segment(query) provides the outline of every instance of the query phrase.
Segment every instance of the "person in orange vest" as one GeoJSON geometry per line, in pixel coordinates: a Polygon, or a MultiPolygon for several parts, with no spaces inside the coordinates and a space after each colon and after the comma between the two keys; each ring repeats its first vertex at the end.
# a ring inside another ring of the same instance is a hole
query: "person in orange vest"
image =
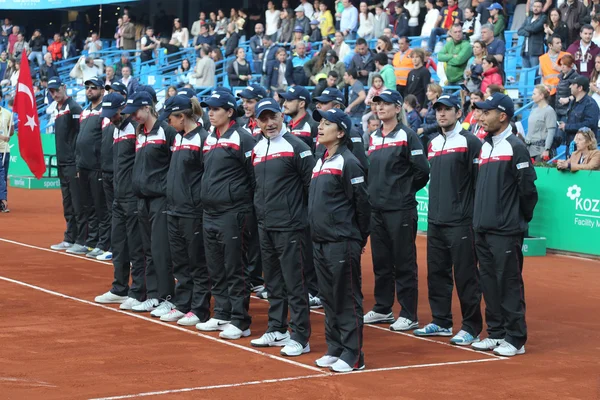
{"type": "Polygon", "coordinates": [[[558,36],[552,36],[549,45],[548,52],[539,57],[540,65],[540,71],[543,83],[549,90],[551,97],[550,104],[554,107],[555,100],[556,88],[559,82],[560,68],[558,64],[558,60],[569,53],[562,51],[562,39],[558,36]]]}
{"type": "Polygon", "coordinates": [[[398,42],[399,50],[394,56],[392,64],[395,70],[397,91],[404,96],[406,88],[408,75],[411,70],[414,69],[414,66],[411,55],[410,43],[407,36],[400,37],[398,42]]]}

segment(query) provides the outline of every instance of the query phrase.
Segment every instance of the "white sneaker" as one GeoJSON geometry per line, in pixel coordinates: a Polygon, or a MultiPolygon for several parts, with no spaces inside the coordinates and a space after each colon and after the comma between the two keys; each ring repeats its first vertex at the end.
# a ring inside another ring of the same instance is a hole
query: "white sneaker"
{"type": "Polygon", "coordinates": [[[223,330],[219,335],[220,338],[231,340],[236,340],[241,338],[242,337],[246,337],[250,336],[251,332],[250,329],[243,330],[243,331],[237,327],[231,324],[227,324],[223,330]]]}
{"type": "MultiPolygon", "coordinates": [[[[186,315],[174,308],[168,312],[168,313],[161,316],[160,320],[164,322],[176,322],[180,319],[186,315]]],[[[156,310],[152,312],[154,312],[158,310],[157,308],[156,310]]]]}
{"type": "Polygon", "coordinates": [[[315,361],[315,363],[318,367],[325,368],[329,368],[339,360],[339,357],[337,357],[329,355],[325,355],[315,361]]]}
{"type": "Polygon", "coordinates": [[[143,303],[134,298],[130,297],[128,297],[120,306],[119,308],[122,310],[133,310],[131,309],[135,306],[138,306],[143,303]]]}
{"type": "Polygon", "coordinates": [[[94,248],[94,249],[87,253],[86,256],[87,258],[91,258],[96,259],[98,256],[103,254],[104,252],[104,251],[98,248],[94,248]]]}
{"type": "Polygon", "coordinates": [[[106,251],[96,257],[96,259],[102,261],[108,261],[112,260],[112,252],[106,251]]]}
{"type": "Polygon", "coordinates": [[[365,365],[363,364],[356,367],[353,367],[349,365],[344,361],[340,359],[338,359],[334,364],[330,366],[330,369],[335,372],[340,373],[344,373],[351,372],[355,370],[361,370],[365,368],[365,365]]]}
{"type": "Polygon", "coordinates": [[[131,310],[135,312],[149,312],[153,310],[157,307],[158,307],[159,303],[158,299],[147,299],[146,301],[142,302],[138,305],[132,306],[131,310]]]}
{"type": "Polygon", "coordinates": [[[196,328],[199,330],[204,331],[223,331],[230,322],[231,321],[222,320],[214,318],[212,318],[207,321],[196,324],[196,328]]]}
{"type": "Polygon", "coordinates": [[[103,304],[120,304],[127,300],[129,298],[126,296],[120,296],[116,295],[109,291],[102,295],[95,297],[95,302],[103,304]]]}
{"type": "Polygon", "coordinates": [[[49,247],[54,250],[66,250],[72,247],[73,245],[74,244],[64,241],[58,244],[52,245],[49,247]]]}
{"type": "Polygon", "coordinates": [[[251,289],[251,292],[256,293],[263,291],[265,288],[265,286],[261,284],[250,287],[252,288],[251,289]]]}
{"type": "Polygon", "coordinates": [[[175,309],[175,305],[168,301],[169,300],[165,300],[160,303],[158,307],[154,309],[151,313],[151,316],[159,318],[167,314],[172,310],[175,309]]]}
{"type": "Polygon", "coordinates": [[[194,326],[200,322],[200,319],[192,312],[188,312],[188,313],[177,321],[178,326],[179,325],[186,326],[194,326]]]}
{"type": "Polygon", "coordinates": [[[418,321],[413,321],[411,320],[406,318],[400,317],[397,321],[390,326],[390,330],[395,331],[406,331],[418,328],[420,326],[419,325],[418,321]]]}
{"type": "Polygon", "coordinates": [[[290,357],[299,356],[310,352],[310,346],[308,342],[304,347],[298,342],[294,340],[289,340],[287,344],[281,349],[280,353],[281,355],[290,357]]]}
{"type": "Polygon", "coordinates": [[[323,308],[320,298],[316,296],[312,296],[309,292],[309,307],[312,309],[318,309],[323,308]]]}
{"type": "Polygon", "coordinates": [[[365,314],[363,319],[365,324],[391,323],[395,322],[394,321],[394,318],[393,313],[385,314],[383,314],[377,313],[373,311],[370,311],[366,314],[365,314]]]}
{"type": "Polygon", "coordinates": [[[500,346],[503,341],[504,343],[504,339],[498,339],[486,338],[486,339],[476,342],[472,343],[471,346],[474,350],[483,351],[491,351],[495,349],[496,347],[500,346]]]}
{"type": "Polygon", "coordinates": [[[277,331],[273,332],[268,332],[264,334],[259,338],[251,340],[251,345],[255,347],[282,347],[287,345],[290,340],[290,336],[289,332],[282,333],[277,331]]]}
{"type": "Polygon", "coordinates": [[[523,346],[519,349],[518,349],[514,346],[506,341],[503,341],[500,345],[493,350],[494,354],[501,356],[510,357],[517,355],[520,355],[525,354],[525,347],[523,346]]]}

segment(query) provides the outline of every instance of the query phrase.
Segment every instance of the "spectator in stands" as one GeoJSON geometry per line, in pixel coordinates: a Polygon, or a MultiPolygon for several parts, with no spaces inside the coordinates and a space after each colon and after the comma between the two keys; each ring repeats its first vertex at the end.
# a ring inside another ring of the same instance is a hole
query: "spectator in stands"
{"type": "Polygon", "coordinates": [[[285,9],[283,9],[280,14],[279,42],[286,44],[291,42],[293,37],[293,32],[295,25],[295,20],[292,15],[285,9]]]}
{"type": "Polygon", "coordinates": [[[200,57],[196,59],[195,71],[192,78],[195,78],[195,83],[194,87],[207,88],[211,88],[215,86],[215,72],[216,74],[215,62],[209,57],[210,47],[206,45],[200,48],[200,57]]]}
{"type": "Polygon", "coordinates": [[[558,60],[569,53],[561,51],[562,47],[561,38],[553,35],[548,43],[548,52],[540,56],[539,59],[540,71],[542,82],[550,91],[550,102],[551,106],[555,107],[555,99],[556,89],[560,79],[559,77],[561,70],[558,60]]]}
{"type": "Polygon", "coordinates": [[[135,26],[130,20],[129,15],[123,15],[123,24],[121,33],[117,33],[121,41],[122,48],[125,50],[135,50],[136,48],[135,33],[136,35],[135,26]]]}
{"type": "Polygon", "coordinates": [[[15,60],[19,60],[20,62],[21,55],[23,51],[27,52],[28,48],[28,45],[26,41],[25,43],[24,36],[22,33],[18,33],[17,36],[17,40],[15,43],[14,42],[12,55],[15,60]]]}
{"type": "Polygon", "coordinates": [[[8,37],[8,44],[9,54],[14,54],[14,46],[17,41],[18,41],[18,37],[20,30],[21,29],[17,26],[13,26],[12,28],[12,32],[8,37]]]}
{"type": "Polygon", "coordinates": [[[381,36],[377,39],[375,51],[377,53],[385,53],[388,59],[388,64],[393,64],[393,61],[395,53],[391,40],[386,36],[381,36]]]}
{"type": "Polygon", "coordinates": [[[334,44],[333,49],[336,53],[341,61],[345,61],[346,57],[351,53],[351,50],[348,44],[344,42],[344,37],[342,33],[338,31],[338,32],[335,33],[335,40],[334,44]]]}
{"type": "Polygon", "coordinates": [[[409,18],[408,24],[409,28],[408,36],[419,36],[420,29],[419,28],[420,1],[415,0],[409,0],[404,3],[405,12],[408,14],[409,18]]]}
{"type": "Polygon", "coordinates": [[[600,45],[600,14],[596,15],[594,15],[591,21],[591,24],[594,29],[592,40],[595,44],[600,45]]]}
{"type": "Polygon", "coordinates": [[[492,56],[488,55],[482,62],[482,67],[483,71],[482,76],[481,91],[485,93],[488,86],[493,85],[497,85],[502,86],[503,84],[502,76],[500,72],[500,65],[496,58],[492,56]]]}
{"type": "MultiPolygon", "coordinates": [[[[592,97],[600,107],[600,54],[595,59],[595,66],[590,78],[590,92],[592,93],[592,97]]],[[[599,121],[599,128],[600,126],[600,119],[599,121]]]]}
{"type": "MultiPolygon", "coordinates": [[[[210,56],[216,64],[223,60],[223,54],[220,48],[216,47],[211,50],[210,56]]],[[[221,64],[220,68],[224,68],[221,64]]]]}
{"type": "Polygon", "coordinates": [[[224,38],[225,44],[225,58],[229,57],[233,55],[236,48],[238,48],[240,40],[240,36],[236,29],[235,23],[231,22],[227,27],[227,35],[225,39],[224,38]]]}
{"type": "Polygon", "coordinates": [[[5,74],[8,67],[8,56],[6,51],[2,51],[1,53],[0,51],[0,83],[4,78],[5,74]]]}
{"type": "Polygon", "coordinates": [[[103,47],[103,43],[102,42],[99,38],[97,33],[93,32],[90,37],[87,38],[85,43],[84,46],[84,50],[87,50],[89,55],[91,55],[94,53],[99,52],[101,51],[103,47]]]}
{"type": "Polygon", "coordinates": [[[373,56],[375,65],[375,69],[382,78],[384,83],[384,87],[391,90],[396,90],[396,77],[392,65],[388,64],[388,58],[386,54],[382,53],[378,53],[373,56]]]}
{"type": "Polygon", "coordinates": [[[264,28],[262,24],[259,23],[255,25],[255,35],[250,38],[250,48],[252,52],[253,66],[254,71],[260,71],[262,65],[262,61],[264,54],[263,40],[264,36],[264,28]]]}
{"type": "Polygon", "coordinates": [[[122,53],[119,62],[116,63],[114,67],[116,76],[119,80],[122,76],[122,68],[126,66],[130,68],[131,71],[133,71],[133,67],[130,61],[129,60],[129,54],[126,52],[122,53]]]}
{"type": "Polygon", "coordinates": [[[175,18],[173,24],[173,31],[169,43],[180,48],[185,48],[189,47],[189,32],[187,28],[183,26],[179,18],[175,18]]]}
{"type": "Polygon", "coordinates": [[[118,18],[117,21],[117,27],[115,28],[115,32],[114,37],[116,41],[116,45],[117,49],[122,49],[122,42],[123,24],[123,18],[118,18]]]}
{"type": "Polygon", "coordinates": [[[487,50],[484,42],[480,41],[477,41],[472,44],[473,55],[470,59],[465,70],[464,75],[466,82],[466,86],[469,92],[472,92],[480,90],[483,70],[482,65],[483,61],[487,55],[487,50]]]}
{"type": "Polygon", "coordinates": [[[447,85],[456,86],[463,82],[463,75],[469,60],[472,54],[471,46],[469,41],[463,39],[462,27],[459,25],[455,25],[450,29],[449,34],[452,40],[449,40],[438,54],[438,61],[446,63],[446,67],[447,85]]]}
{"type": "Polygon", "coordinates": [[[499,40],[504,41],[504,32],[506,25],[505,17],[503,8],[501,4],[497,3],[493,3],[488,9],[490,16],[487,22],[493,26],[494,37],[498,38],[499,40]]]}
{"type": "Polygon", "coordinates": [[[569,147],[574,137],[581,128],[586,127],[591,128],[594,134],[597,135],[598,129],[598,121],[600,118],[600,110],[597,103],[588,95],[590,83],[588,77],[580,76],[570,81],[570,88],[571,92],[569,109],[567,113],[567,122],[559,122],[559,129],[563,131],[567,148],[567,154],[571,153],[569,147]]]}
{"type": "Polygon", "coordinates": [[[406,113],[406,117],[407,119],[408,125],[412,130],[416,132],[421,126],[422,121],[417,111],[416,110],[418,105],[416,97],[413,95],[407,95],[404,100],[403,107],[406,113]]]}
{"type": "Polygon", "coordinates": [[[177,95],[178,91],[177,87],[173,86],[169,86],[166,91],[165,98],[165,100],[175,96],[177,95]]]}
{"type": "Polygon", "coordinates": [[[350,117],[354,125],[360,125],[362,116],[365,112],[366,106],[364,102],[366,98],[366,93],[364,89],[365,85],[360,79],[359,71],[352,69],[348,69],[344,76],[345,83],[349,86],[348,95],[348,105],[345,110],[345,111],[350,117]]]}
{"type": "MultiPolygon", "coordinates": [[[[312,59],[306,55],[306,42],[301,42],[296,45],[295,50],[287,61],[284,69],[285,71],[285,78],[287,85],[292,86],[300,85],[301,86],[309,86],[310,69],[305,68],[306,64],[312,59]]],[[[271,63],[276,60],[272,60],[271,63]]]]}
{"type": "Polygon", "coordinates": [[[438,37],[446,34],[454,24],[461,24],[463,17],[463,11],[459,8],[456,0],[448,0],[448,6],[442,8],[442,9],[429,38],[428,46],[431,52],[435,52],[435,45],[438,40],[438,37]]]}
{"type": "Polygon", "coordinates": [[[92,57],[88,57],[82,56],[79,60],[76,66],[81,72],[83,83],[95,77],[103,75],[101,69],[94,63],[94,59],[92,57]]]}
{"type": "Polygon", "coordinates": [[[63,45],[62,40],[60,33],[55,33],[54,36],[53,41],[48,47],[48,51],[51,55],[53,60],[57,61],[62,59],[62,49],[63,45]]]}
{"type": "Polygon", "coordinates": [[[352,40],[356,39],[356,33],[358,29],[358,10],[354,6],[350,0],[341,0],[344,8],[341,14],[340,26],[340,30],[343,34],[348,40],[352,40]]]}
{"type": "Polygon", "coordinates": [[[484,24],[481,29],[481,39],[485,44],[487,48],[487,54],[496,58],[499,62],[503,62],[506,50],[504,41],[494,37],[494,32],[492,24],[484,24]]]}
{"type": "Polygon", "coordinates": [[[11,32],[13,27],[10,19],[9,18],[5,18],[2,26],[0,26],[0,53],[8,49],[8,38],[11,32]]]}
{"type": "Polygon", "coordinates": [[[290,49],[293,50],[295,49],[296,45],[302,42],[304,42],[304,31],[302,27],[297,25],[294,29],[294,35],[290,44],[290,49]]]}
{"type": "Polygon", "coordinates": [[[35,59],[39,68],[43,63],[43,48],[45,40],[44,40],[39,29],[36,29],[33,34],[31,39],[29,42],[29,59],[30,63],[35,59]]]}
{"type": "Polygon", "coordinates": [[[427,108],[422,108],[420,115],[424,118],[423,125],[416,132],[419,136],[423,145],[423,148],[427,149],[430,139],[438,132],[439,128],[436,117],[436,113],[433,106],[439,97],[442,95],[443,91],[442,87],[436,83],[432,83],[427,86],[426,96],[428,101],[427,108]]]}
{"type": "Polygon", "coordinates": [[[552,36],[560,37],[562,46],[562,50],[565,51],[570,42],[569,41],[569,32],[568,28],[566,24],[562,19],[561,11],[557,8],[550,9],[549,17],[547,22],[544,26],[544,31],[546,35],[546,42],[550,43],[552,36]]]}
{"type": "Polygon", "coordinates": [[[589,78],[594,68],[595,58],[600,52],[600,47],[592,42],[593,27],[586,24],[581,27],[580,40],[571,44],[566,51],[574,56],[575,66],[580,75],[589,78]]]}
{"type": "Polygon", "coordinates": [[[278,51],[279,47],[274,41],[274,37],[267,35],[265,35],[263,39],[264,53],[261,69],[262,70],[254,72],[262,74],[263,78],[263,87],[264,85],[264,79],[266,78],[267,68],[267,63],[276,59],[277,49],[278,51]]]}
{"type": "MultiPolygon", "coordinates": [[[[15,62],[12,58],[8,58],[6,64],[6,69],[5,69],[3,78],[0,82],[0,86],[4,87],[9,86],[14,86],[12,82],[13,82],[13,76],[18,69],[18,67],[15,67],[15,62]]],[[[15,83],[18,77],[18,73],[18,71],[14,79],[15,83]]]]}
{"type": "Polygon", "coordinates": [[[305,12],[305,8],[301,5],[300,5],[294,10],[296,15],[295,24],[295,28],[297,27],[301,27],[303,32],[310,32],[310,20],[306,17],[305,12]]]}
{"type": "MultiPolygon", "coordinates": [[[[337,89],[337,83],[340,79],[340,75],[336,71],[332,70],[327,74],[326,78],[321,78],[318,82],[313,91],[311,95],[312,98],[316,98],[321,96],[324,91],[328,89],[337,89]]],[[[341,78],[342,82],[342,88],[344,84],[343,79],[343,74],[341,78]]]]}
{"type": "Polygon", "coordinates": [[[395,38],[397,38],[409,35],[409,17],[408,13],[404,8],[403,4],[400,1],[395,4],[395,20],[393,26],[393,34],[395,38]]]}
{"type": "Polygon", "coordinates": [[[278,30],[278,26],[280,19],[280,11],[276,9],[273,1],[272,0],[267,3],[267,9],[265,12],[265,19],[266,25],[265,34],[270,35],[277,37],[278,30]]]}
{"type": "Polygon", "coordinates": [[[131,68],[127,66],[123,66],[121,71],[122,75],[120,82],[124,84],[127,88],[128,97],[130,97],[137,89],[139,85],[139,83],[136,79],[131,76],[131,68]]]}
{"type": "Polygon", "coordinates": [[[332,87],[336,87],[341,90],[344,86],[343,76],[346,70],[345,64],[339,60],[336,53],[330,48],[326,54],[326,62],[319,74],[324,74],[329,77],[330,72],[336,72],[335,83],[332,87]]]}
{"type": "Polygon", "coordinates": [[[310,27],[311,25],[310,37],[309,41],[312,43],[317,42],[321,42],[322,40],[322,35],[319,26],[319,21],[317,20],[311,20],[310,27]]]}
{"type": "Polygon", "coordinates": [[[40,72],[40,79],[44,79],[48,80],[53,77],[58,75],[57,68],[53,65],[53,61],[52,56],[49,52],[44,55],[44,62],[40,67],[39,74],[40,72]]]}
{"type": "Polygon", "coordinates": [[[287,77],[288,75],[288,62],[287,51],[283,48],[279,48],[276,54],[276,60],[272,61],[267,64],[266,85],[271,92],[281,92],[286,91],[289,84],[287,77]]]}
{"type": "Polygon", "coordinates": [[[425,53],[422,49],[418,48],[413,50],[411,56],[414,68],[408,73],[407,84],[405,94],[408,95],[412,95],[416,97],[419,108],[425,106],[426,102],[426,89],[431,80],[431,74],[424,64],[425,60],[425,53]]]}
{"type": "Polygon", "coordinates": [[[148,26],[145,31],[145,35],[140,39],[140,51],[141,49],[140,58],[141,62],[147,62],[152,60],[156,51],[160,46],[160,42],[155,36],[153,27],[148,26]]]}
{"type": "MultiPolygon", "coordinates": [[[[209,24],[202,24],[200,28],[199,34],[194,38],[194,46],[198,53],[198,55],[201,47],[207,45],[211,47],[216,46],[216,41],[215,36],[211,35],[209,31],[209,24]]],[[[261,24],[256,24],[259,25],[261,24]]]]}
{"type": "Polygon", "coordinates": [[[427,11],[421,31],[420,36],[426,38],[430,36],[432,31],[436,26],[437,21],[439,16],[439,10],[435,4],[435,0],[425,0],[425,7],[427,11]]]}
{"type": "MultiPolygon", "coordinates": [[[[376,73],[372,75],[372,85],[367,94],[365,101],[365,105],[367,106],[366,111],[362,118],[362,126],[363,132],[368,132],[369,128],[369,121],[374,114],[376,117],[376,104],[373,103],[373,98],[380,95],[386,88],[384,86],[382,77],[376,73]]],[[[367,147],[369,142],[368,138],[363,138],[367,147]]]]}
{"type": "Polygon", "coordinates": [[[477,119],[475,116],[475,112],[477,109],[473,107],[475,102],[479,102],[484,100],[484,96],[483,93],[477,90],[470,93],[469,98],[469,103],[465,105],[465,113],[467,113],[463,121],[462,125],[463,129],[467,130],[472,133],[474,133],[473,127],[477,123],[477,119]]]}
{"type": "Polygon", "coordinates": [[[249,64],[246,60],[246,54],[244,48],[238,47],[240,48],[236,48],[234,53],[236,57],[233,61],[230,62],[227,68],[227,72],[229,81],[229,87],[243,86],[247,85],[252,78],[252,73],[251,68],[249,64]]]}
{"type": "Polygon", "coordinates": [[[412,56],[412,51],[410,48],[410,43],[408,37],[402,37],[398,39],[399,51],[394,56],[392,65],[395,69],[396,79],[396,90],[404,96],[406,88],[408,76],[409,73],[414,67],[412,56]]]}
{"type": "MultiPolygon", "coordinates": [[[[568,29],[568,39],[567,43],[572,43],[576,40],[581,28],[586,22],[586,19],[588,15],[588,11],[583,2],[576,0],[566,0],[559,8],[563,22],[565,22],[568,29]]],[[[588,18],[587,22],[589,22],[588,18]]]]}
{"type": "Polygon", "coordinates": [[[322,37],[326,37],[332,35],[336,33],[333,17],[330,10],[329,11],[328,6],[324,1],[319,4],[320,14],[318,18],[319,22],[319,27],[321,31],[322,37]]]}
{"type": "Polygon", "coordinates": [[[574,140],[576,145],[576,149],[567,160],[559,160],[556,167],[560,170],[570,170],[572,173],[580,170],[592,170],[596,171],[600,170],[600,152],[598,149],[597,139],[593,131],[590,128],[584,127],[579,129],[574,140]]]}
{"type": "Polygon", "coordinates": [[[375,8],[375,13],[373,21],[373,36],[377,38],[381,37],[385,28],[389,26],[389,16],[385,13],[381,4],[378,4],[375,8]]]}
{"type": "Polygon", "coordinates": [[[177,70],[177,77],[178,87],[182,87],[185,85],[190,83],[190,80],[194,81],[194,71],[192,70],[190,61],[186,58],[184,58],[181,63],[177,70]]]}
{"type": "Polygon", "coordinates": [[[559,58],[557,62],[561,72],[558,77],[559,79],[556,88],[556,95],[555,110],[559,121],[567,121],[567,113],[569,108],[571,92],[570,86],[572,80],[576,79],[579,75],[573,67],[575,62],[573,56],[570,54],[566,54],[559,58]]]}
{"type": "Polygon", "coordinates": [[[474,7],[469,6],[463,10],[464,20],[462,26],[463,33],[466,39],[472,44],[481,38],[481,24],[477,15],[476,15],[474,7]]]}
{"type": "Polygon", "coordinates": [[[369,48],[367,42],[362,38],[356,39],[355,53],[351,61],[348,69],[354,70],[357,72],[359,81],[364,85],[367,85],[368,79],[370,73],[375,71],[374,54],[369,48]]]}
{"type": "Polygon", "coordinates": [[[374,26],[374,18],[373,13],[369,12],[368,7],[366,2],[362,1],[359,6],[359,26],[357,32],[358,37],[368,40],[373,38],[374,26]]]}
{"type": "Polygon", "coordinates": [[[227,28],[229,24],[229,18],[226,17],[222,9],[219,9],[217,13],[217,22],[215,28],[216,35],[216,39],[217,43],[221,43],[222,39],[226,36],[227,32],[227,28]]]}
{"type": "Polygon", "coordinates": [[[193,22],[190,33],[191,34],[193,38],[193,43],[195,47],[197,44],[197,39],[200,34],[201,26],[206,26],[207,24],[204,18],[201,17],[205,16],[204,12],[200,12],[199,15],[199,19],[193,22]]]}
{"type": "Polygon", "coordinates": [[[549,90],[543,85],[537,85],[533,91],[532,99],[535,104],[530,113],[528,120],[528,131],[525,141],[531,157],[537,162],[549,160],[557,125],[557,118],[556,113],[548,103],[550,96],[549,90]]]}
{"type": "Polygon", "coordinates": [[[312,18],[315,10],[314,9],[313,5],[307,0],[300,0],[300,4],[304,9],[304,13],[307,18],[310,19],[312,18]]]}

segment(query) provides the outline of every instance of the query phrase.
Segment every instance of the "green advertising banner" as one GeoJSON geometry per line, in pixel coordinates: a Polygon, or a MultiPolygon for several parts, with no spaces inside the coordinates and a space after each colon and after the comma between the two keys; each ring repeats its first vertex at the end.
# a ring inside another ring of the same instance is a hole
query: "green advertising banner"
{"type": "MultiPolygon", "coordinates": [[[[13,135],[9,142],[10,156],[9,175],[16,177],[26,177],[33,176],[27,165],[21,157],[19,150],[17,135],[13,135]]],[[[50,156],[56,155],[55,138],[54,134],[41,134],[43,153],[44,151],[46,166],[50,165],[50,156]]],[[[47,177],[57,177],[57,168],[47,168],[45,175],[47,177]]],[[[56,167],[56,158],[52,156],[52,166],[56,167]]]]}

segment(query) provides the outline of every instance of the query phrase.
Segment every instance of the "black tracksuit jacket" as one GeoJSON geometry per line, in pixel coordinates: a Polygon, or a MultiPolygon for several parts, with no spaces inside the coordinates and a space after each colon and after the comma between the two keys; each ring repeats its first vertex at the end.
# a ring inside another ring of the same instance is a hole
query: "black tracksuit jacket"
{"type": "MultiPolygon", "coordinates": [[[[350,131],[349,135],[352,145],[348,145],[348,147],[356,158],[358,159],[366,174],[368,177],[369,167],[369,161],[364,151],[364,144],[362,136],[359,132],[356,127],[353,126],[350,131]]],[[[317,144],[317,147],[315,153],[316,158],[321,158],[326,150],[325,146],[317,144]]]]}
{"type": "Polygon", "coordinates": [[[80,128],[80,118],[82,111],[82,107],[72,98],[70,97],[65,100],[63,104],[57,107],[57,115],[55,121],[55,138],[57,162],[59,166],[76,165],[75,149],[77,138],[80,128]]]}
{"type": "Polygon", "coordinates": [[[304,230],[307,226],[307,207],[308,193],[313,169],[315,162],[312,152],[308,145],[299,138],[286,131],[285,126],[281,134],[273,138],[263,137],[256,145],[253,151],[252,160],[256,185],[254,196],[254,203],[258,225],[265,230],[284,231],[304,230]]]}
{"type": "Polygon", "coordinates": [[[201,217],[202,213],[200,188],[204,169],[203,155],[202,150],[208,133],[202,126],[198,126],[197,128],[186,134],[178,133],[173,144],[170,166],[167,176],[167,201],[168,205],[167,214],[182,217],[201,217]]]}
{"type": "Polygon", "coordinates": [[[113,134],[113,144],[112,148],[113,156],[113,172],[114,196],[115,200],[126,201],[133,201],[137,200],[132,189],[132,173],[136,155],[136,132],[137,122],[124,121],[118,129],[112,125],[114,129],[113,134]]]}
{"type": "Polygon", "coordinates": [[[101,154],[102,132],[102,123],[103,119],[100,114],[102,106],[101,103],[93,109],[91,105],[83,111],[80,116],[80,129],[77,137],[75,149],[76,163],[77,169],[83,169],[101,171],[101,154]]]}
{"type": "Polygon", "coordinates": [[[303,142],[307,144],[312,151],[315,151],[318,129],[318,123],[306,112],[304,116],[297,121],[296,122],[290,121],[288,125],[290,132],[295,136],[299,137],[303,142]]]}
{"type": "Polygon", "coordinates": [[[109,173],[113,173],[114,171],[113,153],[112,148],[114,139],[113,137],[116,127],[112,124],[108,118],[104,118],[102,124],[101,156],[101,168],[102,172],[109,173]]]}
{"type": "Polygon", "coordinates": [[[538,200],[538,195],[535,183],[537,177],[525,144],[513,134],[509,126],[504,132],[494,137],[488,136],[484,141],[479,159],[479,172],[476,186],[473,221],[475,231],[479,233],[490,233],[500,235],[517,235],[527,232],[528,224],[533,217],[533,212],[538,200]]]}

